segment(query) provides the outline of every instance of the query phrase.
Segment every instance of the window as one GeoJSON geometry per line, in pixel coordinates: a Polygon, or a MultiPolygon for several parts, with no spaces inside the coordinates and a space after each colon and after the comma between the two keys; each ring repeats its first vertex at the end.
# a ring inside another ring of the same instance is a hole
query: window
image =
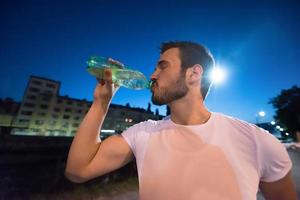
{"type": "Polygon", "coordinates": [[[28,95],[27,98],[30,99],[35,100],[36,98],[36,96],[34,95],[28,95]]]}
{"type": "Polygon", "coordinates": [[[74,117],[74,120],[79,120],[80,118],[81,117],[78,116],[74,117]]]}
{"type": "Polygon", "coordinates": [[[26,102],[26,104],[25,102],[23,106],[26,107],[33,108],[35,105],[32,103],[30,103],[26,102]]]}
{"type": "Polygon", "coordinates": [[[54,121],[50,121],[49,124],[49,125],[53,126],[56,125],[56,121],[52,120],[54,121]]]}
{"type": "Polygon", "coordinates": [[[71,117],[68,115],[63,115],[63,119],[69,119],[71,117]]]}
{"type": "Polygon", "coordinates": [[[60,108],[54,108],[53,110],[56,112],[60,112],[60,108]]]}
{"type": "Polygon", "coordinates": [[[32,112],[30,111],[21,111],[21,114],[24,115],[32,115],[32,112]]]}
{"type": "Polygon", "coordinates": [[[36,132],[40,132],[40,129],[32,128],[30,128],[31,131],[36,132]]]}
{"type": "Polygon", "coordinates": [[[82,110],[79,109],[78,111],[77,109],[77,113],[82,113],[82,110]]]}
{"type": "Polygon", "coordinates": [[[53,96],[45,96],[41,99],[47,102],[50,102],[52,97],[53,96]]]}
{"type": "Polygon", "coordinates": [[[53,84],[47,83],[46,86],[50,88],[54,88],[55,90],[56,86],[57,85],[53,84]]]}
{"type": "Polygon", "coordinates": [[[19,119],[19,122],[22,123],[28,123],[30,121],[27,119],[19,119]]]}
{"type": "Polygon", "coordinates": [[[47,95],[52,95],[53,93],[53,91],[49,90],[45,90],[43,93],[47,95]]]}
{"type": "Polygon", "coordinates": [[[68,100],[67,103],[68,105],[72,105],[74,103],[72,101],[68,100]]]}
{"type": "Polygon", "coordinates": [[[63,102],[63,100],[61,99],[57,99],[56,103],[57,102],[59,104],[63,102]]]}
{"type": "Polygon", "coordinates": [[[66,121],[66,123],[63,123],[62,126],[64,128],[68,128],[68,124],[69,125],[66,121]]]}
{"type": "Polygon", "coordinates": [[[80,125],[77,123],[73,123],[72,126],[74,127],[78,127],[80,125]]]}
{"type": "Polygon", "coordinates": [[[66,108],[65,111],[66,112],[71,112],[71,109],[70,108],[66,108]]]}
{"type": "Polygon", "coordinates": [[[46,116],[46,113],[42,112],[38,113],[39,116],[46,116]]]}
{"type": "Polygon", "coordinates": [[[31,92],[40,92],[40,89],[32,87],[28,90],[31,92]]]}
{"type": "Polygon", "coordinates": [[[44,109],[48,109],[48,105],[42,104],[41,103],[40,108],[44,109]]]}
{"type": "Polygon", "coordinates": [[[78,102],[77,105],[77,106],[82,107],[83,105],[83,103],[82,102],[78,102]]]}
{"type": "Polygon", "coordinates": [[[57,117],[58,119],[58,115],[54,114],[52,114],[52,117],[56,119],[57,117]]]}
{"type": "Polygon", "coordinates": [[[44,121],[42,120],[36,120],[35,123],[36,125],[40,125],[44,124],[44,121]]]}
{"type": "Polygon", "coordinates": [[[42,82],[37,80],[32,80],[32,84],[37,85],[42,85],[42,82]]]}

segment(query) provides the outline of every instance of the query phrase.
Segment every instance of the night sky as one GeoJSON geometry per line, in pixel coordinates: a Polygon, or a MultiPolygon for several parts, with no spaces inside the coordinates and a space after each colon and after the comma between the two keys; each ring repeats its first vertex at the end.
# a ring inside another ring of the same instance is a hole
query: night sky
{"type": "MultiPolygon", "coordinates": [[[[70,1],[42,0],[28,1],[0,0],[0,7],[0,98],[11,97],[18,101],[22,99],[26,85],[30,75],[41,76],[61,82],[60,95],[68,95],[75,98],[92,100],[96,80],[86,72],[86,62],[90,55],[108,56],[119,60],[133,68],[142,71],[148,78],[152,72],[159,57],[159,47],[161,42],[173,40],[188,40],[202,43],[210,49],[219,65],[228,71],[226,81],[221,85],[214,85],[206,101],[206,105],[211,111],[220,112],[251,122],[255,122],[257,113],[261,110],[266,111],[266,116],[260,121],[271,121],[274,113],[272,106],[268,104],[269,99],[279,94],[281,90],[300,84],[300,3],[296,1],[202,1],[122,1],[110,0],[94,1],[82,0],[70,1]]],[[[129,102],[131,106],[146,108],[151,96],[149,90],[137,91],[121,88],[113,99],[113,103],[124,105],[129,102]]],[[[165,114],[165,106],[159,107],[160,114],[165,114]]],[[[152,104],[152,111],[157,107],[152,104]]]]}

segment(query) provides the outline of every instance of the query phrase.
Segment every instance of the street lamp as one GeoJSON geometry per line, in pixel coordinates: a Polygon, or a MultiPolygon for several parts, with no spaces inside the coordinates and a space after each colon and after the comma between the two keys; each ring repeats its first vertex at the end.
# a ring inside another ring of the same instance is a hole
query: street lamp
{"type": "Polygon", "coordinates": [[[259,118],[263,118],[266,114],[264,111],[259,111],[257,116],[256,114],[256,122],[258,125],[259,121],[259,118]]]}
{"type": "Polygon", "coordinates": [[[276,127],[276,129],[280,129],[281,128],[278,124],[276,127]]]}
{"type": "Polygon", "coordinates": [[[260,117],[263,117],[267,114],[263,111],[261,111],[258,113],[260,117]]]}

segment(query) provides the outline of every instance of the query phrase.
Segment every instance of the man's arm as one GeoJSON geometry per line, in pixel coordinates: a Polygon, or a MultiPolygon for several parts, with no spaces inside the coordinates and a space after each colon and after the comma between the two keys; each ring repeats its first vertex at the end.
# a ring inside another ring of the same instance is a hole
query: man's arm
{"type": "Polygon", "coordinates": [[[277,181],[273,182],[260,182],[259,186],[266,200],[297,200],[297,195],[295,189],[292,179],[290,171],[285,177],[277,181]]]}
{"type": "Polygon", "coordinates": [[[101,128],[104,120],[112,97],[118,88],[112,83],[110,70],[105,70],[103,80],[98,80],[101,82],[96,87],[94,93],[94,101],[92,105],[80,126],[74,138],[69,153],[65,173],[67,178],[74,182],[83,182],[114,170],[126,164],[133,158],[133,154],[129,146],[122,136],[112,136],[101,142],[99,138],[99,131],[101,128]]]}

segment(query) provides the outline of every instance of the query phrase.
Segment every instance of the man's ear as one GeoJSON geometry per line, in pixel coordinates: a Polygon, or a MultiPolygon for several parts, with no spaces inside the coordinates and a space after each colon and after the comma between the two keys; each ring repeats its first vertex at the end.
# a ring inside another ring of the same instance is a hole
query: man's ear
{"type": "Polygon", "coordinates": [[[196,79],[198,79],[196,80],[200,79],[203,73],[203,69],[201,65],[199,64],[195,64],[193,67],[189,68],[190,74],[189,72],[189,76],[188,78],[192,80],[192,81],[196,79]]]}

